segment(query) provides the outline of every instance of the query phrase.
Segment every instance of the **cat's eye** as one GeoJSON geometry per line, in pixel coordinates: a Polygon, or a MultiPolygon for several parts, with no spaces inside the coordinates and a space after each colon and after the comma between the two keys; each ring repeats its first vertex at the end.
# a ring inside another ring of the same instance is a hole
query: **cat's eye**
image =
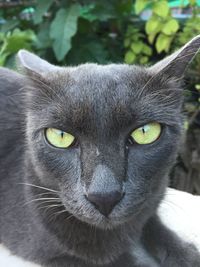
{"type": "Polygon", "coordinates": [[[152,143],[157,140],[160,136],[161,132],[161,126],[160,124],[156,122],[152,122],[152,123],[147,124],[139,128],[138,128],[131,133],[131,138],[138,144],[148,144],[152,143]]]}
{"type": "Polygon", "coordinates": [[[67,148],[74,144],[75,140],[75,137],[72,135],[68,133],[58,129],[52,128],[47,128],[45,132],[45,135],[48,142],[53,146],[59,148],[67,148]]]}

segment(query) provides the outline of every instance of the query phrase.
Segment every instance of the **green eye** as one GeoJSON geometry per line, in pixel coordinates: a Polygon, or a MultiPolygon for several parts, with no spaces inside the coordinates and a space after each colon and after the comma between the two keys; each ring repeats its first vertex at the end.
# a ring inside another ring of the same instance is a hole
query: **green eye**
{"type": "Polygon", "coordinates": [[[156,122],[152,122],[152,123],[147,124],[135,130],[131,133],[131,137],[133,138],[136,143],[141,144],[148,144],[152,143],[158,139],[161,133],[161,126],[160,124],[156,122]]]}
{"type": "Polygon", "coordinates": [[[74,136],[70,134],[54,128],[48,128],[45,133],[47,141],[52,145],[58,148],[67,148],[71,145],[72,145],[75,139],[75,137],[74,136]]]}

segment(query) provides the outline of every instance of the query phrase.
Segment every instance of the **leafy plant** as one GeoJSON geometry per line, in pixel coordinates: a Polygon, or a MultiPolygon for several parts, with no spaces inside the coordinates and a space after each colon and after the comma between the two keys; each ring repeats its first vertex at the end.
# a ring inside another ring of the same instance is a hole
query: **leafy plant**
{"type": "Polygon", "coordinates": [[[1,32],[0,35],[0,47],[1,45],[0,54],[0,66],[3,66],[10,55],[17,53],[18,50],[23,48],[28,50],[32,50],[33,45],[36,40],[36,36],[34,32],[33,31],[29,29],[24,31],[21,31],[21,30],[17,28],[12,31],[13,32],[9,31],[6,33],[1,32]]]}
{"type": "Polygon", "coordinates": [[[152,54],[152,49],[149,47],[155,43],[155,48],[158,53],[165,52],[169,52],[171,44],[179,28],[179,22],[172,17],[170,9],[168,3],[168,1],[160,0],[149,1],[145,0],[136,0],[135,5],[135,13],[140,14],[145,8],[149,8],[151,10],[152,14],[145,24],[145,30],[149,44],[144,42],[144,34],[142,35],[135,29],[135,25],[129,25],[126,35],[127,35],[124,45],[128,50],[125,55],[125,63],[132,63],[136,62],[141,63],[147,63],[149,60],[149,58],[152,54]],[[131,32],[133,36],[129,37],[131,32]]]}
{"type": "Polygon", "coordinates": [[[129,25],[127,30],[125,38],[124,43],[125,48],[128,48],[128,50],[125,54],[125,59],[124,57],[125,62],[129,64],[136,63],[145,64],[149,61],[149,57],[152,55],[152,51],[151,47],[144,42],[145,36],[139,29],[132,27],[134,26],[129,25]]]}

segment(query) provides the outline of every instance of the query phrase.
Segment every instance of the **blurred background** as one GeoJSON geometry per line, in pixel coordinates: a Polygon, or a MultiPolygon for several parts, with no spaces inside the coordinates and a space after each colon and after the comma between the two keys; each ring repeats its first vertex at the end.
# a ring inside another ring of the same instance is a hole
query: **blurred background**
{"type": "MultiPolygon", "coordinates": [[[[176,1],[154,0],[150,1],[144,0],[101,0],[97,1],[81,0],[11,0],[0,1],[0,65],[15,69],[15,55],[19,49],[23,48],[32,51],[52,63],[59,65],[74,65],[86,62],[94,62],[105,64],[112,62],[121,63],[150,65],[176,50],[193,37],[200,34],[200,0],[182,0],[176,1]]],[[[192,64],[186,74],[185,101],[183,108],[185,113],[185,135],[176,164],[171,173],[171,186],[175,188],[196,194],[200,194],[200,54],[192,64]]]]}

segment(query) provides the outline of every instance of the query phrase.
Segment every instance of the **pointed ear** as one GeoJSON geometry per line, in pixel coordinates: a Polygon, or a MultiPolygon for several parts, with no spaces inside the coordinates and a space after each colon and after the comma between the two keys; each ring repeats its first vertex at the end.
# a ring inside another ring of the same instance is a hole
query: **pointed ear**
{"type": "Polygon", "coordinates": [[[20,50],[17,55],[18,67],[27,74],[41,76],[49,72],[54,71],[59,69],[59,67],[53,65],[42,59],[34,54],[29,52],[25,50],[20,50]]]}
{"type": "Polygon", "coordinates": [[[180,49],[171,55],[167,57],[151,67],[149,68],[155,73],[159,73],[162,75],[166,75],[169,77],[173,77],[180,78],[183,76],[186,69],[188,65],[196,54],[200,48],[200,35],[198,35],[190,41],[184,46],[180,49]]]}

